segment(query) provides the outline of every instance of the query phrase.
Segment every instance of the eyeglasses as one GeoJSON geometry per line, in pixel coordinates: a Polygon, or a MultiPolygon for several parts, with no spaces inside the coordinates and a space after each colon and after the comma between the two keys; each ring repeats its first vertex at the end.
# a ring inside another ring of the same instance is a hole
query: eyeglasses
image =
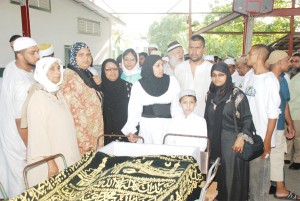
{"type": "Polygon", "coordinates": [[[290,58],[292,59],[288,60],[292,63],[299,63],[299,60],[295,59],[290,58]]]}
{"type": "Polygon", "coordinates": [[[119,71],[119,68],[108,68],[110,69],[105,69],[106,72],[114,72],[119,71]]]}
{"type": "Polygon", "coordinates": [[[222,78],[227,75],[223,73],[218,73],[220,74],[212,74],[211,77],[214,78],[218,77],[222,78]]]}

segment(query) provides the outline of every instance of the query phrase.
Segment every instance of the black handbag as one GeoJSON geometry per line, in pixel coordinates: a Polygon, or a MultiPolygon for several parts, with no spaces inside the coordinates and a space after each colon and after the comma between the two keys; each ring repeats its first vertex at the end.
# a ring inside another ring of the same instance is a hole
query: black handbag
{"type": "MultiPolygon", "coordinates": [[[[256,130],[253,122],[252,120],[250,130],[252,135],[248,137],[252,138],[253,142],[252,144],[249,140],[244,140],[244,145],[243,152],[239,153],[241,152],[236,153],[239,158],[246,161],[250,161],[262,155],[264,151],[264,144],[262,139],[261,136],[257,135],[256,132],[256,130]]],[[[236,108],[233,100],[232,100],[234,107],[234,121],[235,131],[237,134],[239,133],[237,128],[236,115],[236,108]]]]}

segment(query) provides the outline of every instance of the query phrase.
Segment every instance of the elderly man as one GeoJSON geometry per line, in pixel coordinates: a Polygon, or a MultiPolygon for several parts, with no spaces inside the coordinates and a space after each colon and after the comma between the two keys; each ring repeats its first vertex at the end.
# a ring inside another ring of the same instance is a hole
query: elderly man
{"type": "Polygon", "coordinates": [[[244,85],[247,81],[248,80],[250,75],[253,74],[253,70],[250,65],[249,67],[247,64],[247,58],[246,56],[242,56],[242,57],[236,59],[236,70],[238,74],[241,78],[240,81],[236,81],[234,85],[244,91],[244,85]]]}
{"type": "Polygon", "coordinates": [[[203,56],[205,49],[205,39],[200,35],[193,35],[189,41],[189,53],[190,59],[181,63],[176,66],[174,74],[177,79],[182,90],[189,89],[195,90],[197,99],[197,105],[195,109],[195,113],[203,117],[205,109],[205,98],[210,86],[211,80],[211,69],[213,64],[209,62],[204,60],[203,56]]]}
{"type": "Polygon", "coordinates": [[[239,75],[239,74],[236,70],[236,63],[234,59],[232,58],[228,58],[224,60],[224,64],[225,62],[228,66],[229,70],[231,74],[233,84],[237,87],[238,87],[238,86],[242,80],[243,77],[239,75]]]}
{"type": "Polygon", "coordinates": [[[164,73],[170,75],[174,75],[174,70],[177,64],[178,64],[184,61],[184,53],[183,48],[176,40],[168,45],[168,50],[167,48],[169,61],[168,62],[164,64],[164,73]]]}
{"type": "Polygon", "coordinates": [[[292,69],[290,72],[290,78],[289,87],[291,98],[290,102],[289,100],[289,105],[291,110],[291,114],[294,126],[295,126],[296,133],[295,131],[295,137],[292,139],[287,140],[287,153],[285,157],[286,163],[289,164],[292,159],[293,163],[289,166],[289,169],[296,170],[300,170],[300,87],[299,89],[300,83],[300,54],[298,53],[294,53],[292,57],[292,69]]]}
{"type": "Polygon", "coordinates": [[[0,103],[0,162],[0,180],[6,190],[9,197],[16,196],[26,189],[25,188],[22,172],[26,164],[27,130],[20,127],[21,119],[21,112],[23,104],[27,96],[27,91],[34,82],[33,73],[33,68],[38,60],[39,59],[37,43],[33,39],[26,37],[19,37],[14,43],[14,49],[16,56],[16,60],[11,62],[6,66],[3,77],[3,87],[1,92],[0,103]]]}

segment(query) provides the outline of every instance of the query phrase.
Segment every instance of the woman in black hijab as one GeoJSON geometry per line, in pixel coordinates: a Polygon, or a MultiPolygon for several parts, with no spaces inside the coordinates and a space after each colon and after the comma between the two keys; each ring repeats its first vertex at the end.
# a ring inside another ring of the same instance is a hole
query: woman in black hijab
{"type": "Polygon", "coordinates": [[[128,120],[122,130],[124,134],[129,136],[129,141],[134,142],[136,141],[134,137],[136,131],[136,126],[140,124],[139,136],[141,136],[145,139],[145,143],[158,144],[162,144],[163,136],[167,132],[167,128],[171,122],[171,118],[179,113],[182,113],[178,100],[178,95],[180,90],[179,85],[175,77],[167,75],[163,73],[163,62],[160,56],[155,55],[151,55],[146,58],[141,74],[142,77],[139,81],[134,83],[132,88],[131,95],[128,107],[128,120]]]}
{"type": "Polygon", "coordinates": [[[236,153],[243,151],[244,140],[249,140],[249,136],[252,135],[250,131],[252,121],[252,117],[246,96],[237,88],[233,86],[230,72],[226,63],[220,62],[221,63],[214,64],[211,70],[212,81],[208,93],[205,112],[205,118],[207,122],[208,129],[208,136],[211,142],[211,154],[210,158],[211,164],[217,157],[221,157],[221,163],[216,176],[216,180],[218,183],[218,193],[217,200],[226,201],[244,201],[248,200],[249,168],[249,162],[238,158],[236,153]],[[237,122],[238,134],[235,130],[234,117],[237,122]]]}
{"type": "MultiPolygon", "coordinates": [[[[101,90],[104,96],[103,108],[104,130],[104,134],[118,134],[116,135],[122,134],[121,130],[125,124],[127,120],[127,115],[128,105],[132,84],[128,82],[121,79],[120,76],[120,69],[117,63],[114,59],[107,59],[102,63],[102,67],[101,80],[102,78],[101,90]]],[[[104,143],[105,145],[113,141],[128,141],[127,138],[113,138],[105,138],[104,143]]]]}

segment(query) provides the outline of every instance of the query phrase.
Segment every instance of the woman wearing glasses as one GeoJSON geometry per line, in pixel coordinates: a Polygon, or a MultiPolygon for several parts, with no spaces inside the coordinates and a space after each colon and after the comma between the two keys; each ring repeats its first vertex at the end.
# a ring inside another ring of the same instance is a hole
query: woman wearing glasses
{"type": "Polygon", "coordinates": [[[125,50],[122,56],[122,70],[121,79],[122,79],[133,84],[134,83],[140,79],[141,79],[141,69],[139,65],[138,55],[137,54],[132,48],[125,50]]]}
{"type": "Polygon", "coordinates": [[[249,162],[239,158],[236,153],[243,151],[244,144],[244,140],[249,140],[252,118],[247,98],[246,97],[241,90],[233,86],[231,76],[227,64],[220,62],[213,65],[211,71],[211,75],[212,81],[210,85],[206,103],[205,116],[207,123],[208,136],[211,142],[211,154],[210,159],[212,163],[217,157],[221,157],[221,163],[216,176],[216,180],[218,183],[218,195],[217,200],[228,201],[238,200],[239,201],[244,201],[248,200],[249,170],[249,162]],[[236,118],[238,134],[236,132],[234,118],[236,118]]]}
{"type": "MultiPolygon", "coordinates": [[[[121,79],[120,76],[120,70],[117,63],[114,59],[107,59],[102,63],[102,67],[101,80],[102,78],[101,90],[104,96],[103,101],[103,108],[104,130],[104,134],[122,134],[121,129],[125,124],[127,120],[128,103],[129,101],[131,89],[132,84],[128,82],[121,79]]],[[[113,141],[128,141],[127,138],[122,138],[113,137],[109,138],[105,138],[104,143],[105,145],[113,141]]]]}

